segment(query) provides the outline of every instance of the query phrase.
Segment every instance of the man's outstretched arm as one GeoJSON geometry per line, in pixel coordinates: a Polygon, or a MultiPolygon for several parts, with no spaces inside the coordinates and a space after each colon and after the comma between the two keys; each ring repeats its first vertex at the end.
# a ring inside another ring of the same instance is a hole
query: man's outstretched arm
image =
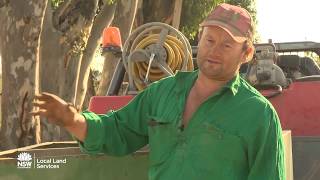
{"type": "Polygon", "coordinates": [[[111,111],[105,114],[96,114],[89,111],[85,111],[80,114],[74,107],[55,95],[47,93],[42,93],[41,95],[37,95],[34,103],[35,110],[31,114],[36,115],[40,115],[47,118],[50,123],[56,124],[68,130],[76,139],[80,141],[79,145],[82,151],[90,154],[105,153],[111,155],[122,156],[134,152],[148,143],[148,127],[147,123],[151,109],[149,88],[147,88],[132,99],[129,104],[116,111],[111,111]]]}
{"type": "Polygon", "coordinates": [[[63,127],[70,133],[80,141],[84,141],[87,131],[87,124],[85,118],[78,112],[77,112],[76,108],[66,102],[57,96],[53,94],[47,93],[43,93],[39,95],[36,95],[33,104],[35,110],[30,113],[35,116],[39,115],[47,118],[49,122],[63,127]]]}

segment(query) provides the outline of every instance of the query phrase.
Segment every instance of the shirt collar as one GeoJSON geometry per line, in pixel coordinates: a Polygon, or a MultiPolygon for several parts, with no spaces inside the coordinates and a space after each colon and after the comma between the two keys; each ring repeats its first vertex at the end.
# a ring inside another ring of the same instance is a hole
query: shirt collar
{"type": "Polygon", "coordinates": [[[177,87],[176,85],[174,91],[179,94],[181,92],[184,90],[188,89],[188,91],[190,90],[198,76],[198,70],[196,70],[191,72],[189,71],[178,71],[175,76],[177,83],[177,87]]]}
{"type": "MultiPolygon", "coordinates": [[[[177,85],[175,89],[175,92],[178,93],[186,89],[190,90],[198,76],[198,70],[199,72],[198,68],[197,70],[191,72],[178,71],[175,77],[177,81],[177,85]]],[[[238,91],[240,84],[240,76],[238,72],[237,75],[234,77],[223,86],[222,89],[228,89],[233,93],[231,94],[236,95],[238,91]]]]}
{"type": "Polygon", "coordinates": [[[230,89],[230,90],[234,96],[235,95],[236,95],[238,91],[240,84],[240,76],[238,72],[237,75],[234,77],[224,86],[222,87],[230,89]]]}

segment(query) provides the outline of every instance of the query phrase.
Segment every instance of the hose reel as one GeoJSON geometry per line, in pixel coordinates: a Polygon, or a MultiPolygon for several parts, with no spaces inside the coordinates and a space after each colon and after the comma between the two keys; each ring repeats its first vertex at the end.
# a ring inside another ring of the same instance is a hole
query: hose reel
{"type": "Polygon", "coordinates": [[[124,46],[122,56],[124,66],[128,74],[129,82],[129,91],[142,91],[147,85],[164,77],[174,75],[177,70],[185,71],[189,71],[193,70],[192,52],[191,47],[186,37],[176,29],[166,24],[158,22],[151,22],[143,25],[137,28],[128,38],[124,46]]]}

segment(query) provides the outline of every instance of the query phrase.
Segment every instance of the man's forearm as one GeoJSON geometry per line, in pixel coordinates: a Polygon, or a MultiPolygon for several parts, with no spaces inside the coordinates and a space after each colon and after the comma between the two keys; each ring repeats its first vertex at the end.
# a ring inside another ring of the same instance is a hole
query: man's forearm
{"type": "Polygon", "coordinates": [[[73,125],[71,126],[67,126],[65,127],[67,130],[69,132],[79,140],[82,142],[84,141],[87,133],[87,124],[85,119],[84,116],[79,113],[77,113],[74,118],[75,118],[75,121],[73,125]]]}

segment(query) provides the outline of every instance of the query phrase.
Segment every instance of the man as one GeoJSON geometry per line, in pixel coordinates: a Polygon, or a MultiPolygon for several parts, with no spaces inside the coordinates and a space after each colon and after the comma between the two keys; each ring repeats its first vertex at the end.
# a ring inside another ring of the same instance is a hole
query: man
{"type": "Polygon", "coordinates": [[[79,140],[81,149],[88,153],[94,153],[103,152],[107,154],[119,156],[134,152],[149,143],[150,152],[149,157],[150,163],[149,180],[205,180],[209,179],[226,180],[273,180],[284,179],[284,157],[280,123],[277,115],[271,104],[258,92],[239,76],[239,69],[241,64],[251,59],[254,49],[252,43],[252,21],[248,12],[240,7],[225,4],[221,4],[215,8],[207,18],[200,24],[201,28],[197,59],[199,70],[192,72],[181,72],[152,84],[132,100],[128,105],[117,111],[113,111],[104,115],[99,115],[86,111],[81,114],[58,97],[52,94],[44,93],[38,96],[34,105],[41,108],[32,114],[45,116],[52,122],[64,127],[79,140]]]}

